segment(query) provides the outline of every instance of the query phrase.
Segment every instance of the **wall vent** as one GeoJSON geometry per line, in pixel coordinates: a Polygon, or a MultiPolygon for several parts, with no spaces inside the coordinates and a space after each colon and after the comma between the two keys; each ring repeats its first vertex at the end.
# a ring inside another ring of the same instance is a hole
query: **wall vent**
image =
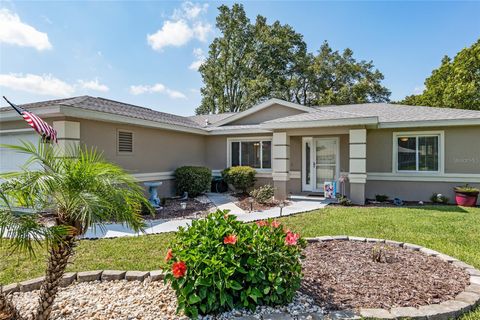
{"type": "Polygon", "coordinates": [[[133,132],[125,131],[118,131],[118,152],[123,153],[132,153],[133,151],[133,132]]]}

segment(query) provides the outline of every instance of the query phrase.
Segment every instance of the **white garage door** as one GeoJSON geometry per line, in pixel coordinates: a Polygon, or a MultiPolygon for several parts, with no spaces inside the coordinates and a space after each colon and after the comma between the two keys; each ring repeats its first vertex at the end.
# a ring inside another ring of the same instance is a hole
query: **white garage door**
{"type": "MultiPolygon", "coordinates": [[[[9,149],[4,148],[0,148],[0,172],[17,171],[25,162],[29,157],[27,155],[13,151],[9,149]]],[[[37,145],[39,140],[39,136],[36,132],[32,130],[15,132],[2,133],[0,130],[0,144],[10,144],[17,145],[21,143],[21,140],[29,141],[37,145]]]]}

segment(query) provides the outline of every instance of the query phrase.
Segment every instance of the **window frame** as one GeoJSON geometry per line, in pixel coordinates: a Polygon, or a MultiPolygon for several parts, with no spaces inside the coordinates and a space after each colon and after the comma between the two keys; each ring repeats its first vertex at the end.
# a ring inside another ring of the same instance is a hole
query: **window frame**
{"type": "Polygon", "coordinates": [[[392,165],[392,173],[401,174],[413,174],[411,173],[429,175],[444,174],[444,164],[445,146],[444,131],[410,131],[406,132],[393,132],[392,165]],[[438,137],[438,170],[434,171],[408,170],[398,170],[398,139],[402,137],[411,138],[416,138],[416,167],[418,168],[419,163],[418,146],[418,137],[433,137],[438,137]]]}
{"type": "Polygon", "coordinates": [[[135,150],[135,135],[134,131],[125,129],[117,129],[116,132],[116,154],[119,155],[133,155],[135,150]],[[120,132],[132,133],[132,150],[131,152],[125,151],[120,151],[119,148],[119,144],[120,132]]]}
{"type": "Polygon", "coordinates": [[[242,165],[241,161],[242,155],[241,142],[260,142],[260,160],[261,168],[253,168],[258,172],[272,172],[273,162],[273,136],[257,136],[255,137],[239,137],[227,138],[227,167],[232,167],[232,142],[239,142],[239,164],[242,165]],[[263,142],[271,142],[271,151],[270,158],[271,168],[263,168],[263,142]]]}

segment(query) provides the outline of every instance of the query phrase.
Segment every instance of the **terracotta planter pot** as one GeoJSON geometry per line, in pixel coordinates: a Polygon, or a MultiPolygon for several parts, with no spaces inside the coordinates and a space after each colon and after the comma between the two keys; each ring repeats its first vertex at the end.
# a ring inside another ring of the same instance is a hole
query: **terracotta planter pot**
{"type": "Polygon", "coordinates": [[[477,202],[478,197],[478,193],[465,193],[455,192],[455,196],[456,204],[460,206],[471,207],[475,207],[477,202]]]}

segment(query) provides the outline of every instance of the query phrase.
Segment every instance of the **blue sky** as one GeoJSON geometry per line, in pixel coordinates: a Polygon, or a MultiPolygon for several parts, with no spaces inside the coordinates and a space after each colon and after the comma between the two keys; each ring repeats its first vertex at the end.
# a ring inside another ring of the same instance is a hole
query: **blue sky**
{"type": "MultiPolygon", "coordinates": [[[[222,2],[162,2],[158,1],[132,2],[24,2],[2,1],[0,5],[0,94],[20,103],[87,94],[123,101],[181,115],[191,115],[200,102],[201,77],[195,67],[206,53],[210,42],[217,34],[215,23],[217,8],[222,2]]],[[[277,20],[290,25],[298,32],[304,35],[309,51],[315,52],[326,39],[334,49],[352,48],[357,59],[373,60],[374,64],[385,76],[384,84],[390,89],[394,100],[422,90],[424,79],[437,67],[445,54],[452,56],[461,49],[470,45],[480,37],[480,2],[378,2],[249,1],[243,3],[248,16],[253,20],[257,14],[265,15],[270,22],[277,20]]]]}

